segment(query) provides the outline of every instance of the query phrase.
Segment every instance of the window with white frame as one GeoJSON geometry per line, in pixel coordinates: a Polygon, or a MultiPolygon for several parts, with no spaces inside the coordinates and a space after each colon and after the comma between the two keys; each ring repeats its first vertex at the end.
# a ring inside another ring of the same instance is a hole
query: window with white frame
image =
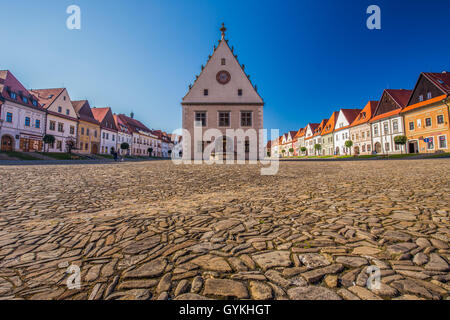
{"type": "Polygon", "coordinates": [[[447,148],[447,137],[444,135],[438,137],[439,147],[440,148],[442,149],[447,148]]]}

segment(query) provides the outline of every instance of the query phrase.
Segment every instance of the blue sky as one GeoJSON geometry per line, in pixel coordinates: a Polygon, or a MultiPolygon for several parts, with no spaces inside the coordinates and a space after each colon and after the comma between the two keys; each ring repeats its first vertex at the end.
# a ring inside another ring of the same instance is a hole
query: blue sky
{"type": "Polygon", "coordinates": [[[118,0],[114,1],[88,0],[17,0],[2,2],[2,47],[0,51],[0,68],[10,70],[29,88],[67,87],[72,99],[88,99],[92,106],[111,106],[116,113],[133,113],[150,128],[172,130],[181,127],[181,100],[220,37],[220,24],[224,21],[228,29],[227,36],[266,103],[264,116],[265,128],[278,128],[283,131],[295,130],[311,122],[318,122],[340,108],[362,108],[368,100],[378,100],[384,88],[413,88],[421,71],[439,72],[449,70],[450,44],[448,40],[450,0],[335,1],[277,1],[147,0],[118,0]],[[81,8],[81,30],[67,30],[66,25],[66,8],[74,3],[81,8]],[[381,8],[381,30],[367,30],[366,25],[366,8],[374,3],[381,8]]]}

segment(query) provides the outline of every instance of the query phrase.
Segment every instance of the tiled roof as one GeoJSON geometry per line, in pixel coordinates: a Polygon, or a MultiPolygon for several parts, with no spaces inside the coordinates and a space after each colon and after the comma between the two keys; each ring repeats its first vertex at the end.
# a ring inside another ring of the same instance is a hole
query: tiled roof
{"type": "Polygon", "coordinates": [[[324,126],[325,128],[325,125],[328,121],[328,119],[323,119],[319,125],[315,130],[313,136],[316,136],[321,135],[321,131],[322,133],[324,126]]]}
{"type": "Polygon", "coordinates": [[[91,111],[95,119],[101,123],[104,119],[110,109],[109,107],[103,108],[99,108],[93,107],[95,108],[91,108],[91,111]]]}
{"type": "Polygon", "coordinates": [[[64,90],[64,88],[51,88],[49,89],[31,89],[30,91],[34,94],[35,94],[43,108],[47,109],[64,90]]]}
{"type": "Polygon", "coordinates": [[[378,103],[378,101],[369,101],[359,114],[351,124],[350,127],[356,126],[359,125],[366,123],[371,119],[376,107],[378,103]]]}
{"type": "Polygon", "coordinates": [[[128,127],[127,125],[118,115],[114,114],[113,116],[115,124],[119,132],[126,133],[130,133],[131,131],[128,127]]]}
{"type": "Polygon", "coordinates": [[[339,113],[340,112],[336,111],[334,112],[333,112],[330,118],[325,125],[321,133],[322,136],[333,132],[335,127],[336,121],[339,113]]]}
{"type": "MultiPolygon", "coordinates": [[[[412,90],[400,89],[384,89],[386,90],[383,92],[383,96],[385,94],[389,94],[398,106],[398,109],[392,110],[375,116],[369,121],[372,122],[399,114],[406,106],[409,100],[412,93],[412,90]]],[[[378,102],[377,109],[379,106],[381,102],[382,104],[382,99],[380,99],[379,104],[378,102]]]]}
{"type": "Polygon", "coordinates": [[[0,70],[0,97],[7,100],[23,105],[39,110],[43,110],[42,106],[39,104],[38,99],[23,86],[15,77],[9,70],[0,70]],[[17,97],[16,99],[13,99],[10,94],[15,93],[17,97]],[[33,105],[32,100],[35,100],[37,104],[36,106],[33,105]],[[28,100],[26,103],[23,98],[27,98],[28,100]]]}
{"type": "Polygon", "coordinates": [[[86,100],[81,100],[77,101],[71,101],[75,111],[79,119],[88,122],[95,124],[100,125],[100,122],[95,119],[92,112],[88,101],[86,100]]]}
{"type": "Polygon", "coordinates": [[[425,73],[421,73],[425,76],[437,86],[446,94],[450,94],[450,73],[446,72],[438,73],[433,73],[427,72],[425,73]]]}
{"type": "Polygon", "coordinates": [[[142,131],[150,133],[152,133],[152,131],[139,121],[133,118],[127,116],[123,114],[119,114],[118,116],[120,117],[123,122],[127,125],[131,132],[135,132],[142,131]]]}
{"type": "Polygon", "coordinates": [[[305,135],[306,129],[307,128],[300,128],[297,132],[295,136],[296,140],[297,139],[305,135]]]}

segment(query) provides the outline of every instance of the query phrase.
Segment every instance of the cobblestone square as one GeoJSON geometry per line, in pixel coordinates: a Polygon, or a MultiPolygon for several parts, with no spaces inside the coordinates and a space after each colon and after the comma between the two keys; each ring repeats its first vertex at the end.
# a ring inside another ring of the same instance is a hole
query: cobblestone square
{"type": "Polygon", "coordinates": [[[450,163],[447,159],[431,160],[348,161],[344,162],[281,162],[278,175],[261,177],[259,165],[175,165],[169,161],[92,165],[0,166],[0,299],[324,299],[449,299],[450,223],[450,163]],[[367,283],[374,265],[379,272],[379,286],[369,289],[367,283]],[[75,276],[77,266],[80,271],[80,289],[69,289],[66,282],[75,276]]]}

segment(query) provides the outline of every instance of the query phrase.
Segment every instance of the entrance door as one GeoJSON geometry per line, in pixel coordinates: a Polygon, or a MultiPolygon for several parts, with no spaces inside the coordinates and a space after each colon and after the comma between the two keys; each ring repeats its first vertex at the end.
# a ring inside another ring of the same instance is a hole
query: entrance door
{"type": "Polygon", "coordinates": [[[417,141],[410,141],[408,144],[408,152],[411,153],[418,153],[418,145],[417,141]]]}
{"type": "Polygon", "coordinates": [[[92,154],[97,154],[98,152],[98,148],[97,144],[92,144],[92,154]]]}
{"type": "Polygon", "coordinates": [[[13,151],[13,138],[9,136],[5,135],[1,138],[1,151],[6,151],[4,152],[13,151]]]}
{"type": "Polygon", "coordinates": [[[382,152],[381,143],[377,142],[375,144],[375,150],[377,154],[383,153],[382,152]]]}

